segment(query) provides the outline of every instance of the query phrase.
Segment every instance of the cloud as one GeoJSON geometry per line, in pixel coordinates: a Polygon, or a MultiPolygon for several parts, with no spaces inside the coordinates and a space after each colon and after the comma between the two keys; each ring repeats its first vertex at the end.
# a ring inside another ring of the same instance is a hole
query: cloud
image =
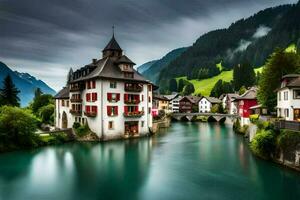
{"type": "Polygon", "coordinates": [[[263,25],[261,25],[256,31],[253,36],[254,39],[256,39],[266,36],[271,30],[271,28],[263,25]]]}
{"type": "Polygon", "coordinates": [[[62,73],[67,72],[70,67],[78,68],[90,62],[92,58],[100,58],[102,49],[111,37],[111,26],[116,25],[116,38],[129,57],[139,65],[147,61],[160,58],[169,51],[175,48],[192,45],[199,36],[206,32],[219,28],[224,28],[240,18],[247,17],[264,8],[286,3],[294,3],[298,0],[279,0],[275,2],[266,0],[217,0],[213,1],[201,0],[189,0],[189,4],[184,0],[127,0],[118,1],[112,0],[45,0],[41,1],[35,0],[20,1],[16,0],[0,0],[0,7],[0,54],[1,60],[13,68],[23,72],[29,72],[33,75],[44,80],[57,90],[65,84],[65,77],[60,74],[56,76],[48,75],[48,71],[62,73]]]}

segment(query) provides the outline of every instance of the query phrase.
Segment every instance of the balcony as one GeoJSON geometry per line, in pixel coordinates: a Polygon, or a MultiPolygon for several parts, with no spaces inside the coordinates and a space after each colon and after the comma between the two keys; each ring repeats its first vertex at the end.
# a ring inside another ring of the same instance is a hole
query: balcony
{"type": "Polygon", "coordinates": [[[70,113],[74,115],[81,116],[82,112],[81,110],[76,110],[70,109],[70,113]]]}
{"type": "Polygon", "coordinates": [[[70,99],[71,103],[81,103],[82,101],[82,99],[76,99],[72,98],[70,99]]]}
{"type": "Polygon", "coordinates": [[[97,116],[97,112],[84,112],[85,116],[90,117],[96,117],[97,116]]]}
{"type": "Polygon", "coordinates": [[[124,112],[124,117],[133,118],[138,118],[144,115],[144,112],[142,111],[136,111],[132,112],[124,112]]]}
{"type": "Polygon", "coordinates": [[[140,102],[141,101],[137,99],[134,99],[130,100],[124,100],[124,103],[127,104],[139,104],[140,102]]]}
{"type": "Polygon", "coordinates": [[[137,84],[127,84],[129,85],[125,84],[125,86],[124,90],[127,92],[142,92],[143,91],[143,87],[137,84]]]}

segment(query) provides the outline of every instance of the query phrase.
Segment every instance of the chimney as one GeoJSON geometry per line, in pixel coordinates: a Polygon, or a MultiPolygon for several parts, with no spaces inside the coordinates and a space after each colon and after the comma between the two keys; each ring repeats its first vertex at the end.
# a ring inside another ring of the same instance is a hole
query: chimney
{"type": "Polygon", "coordinates": [[[92,63],[95,64],[96,64],[97,60],[98,59],[92,59],[92,63]]]}

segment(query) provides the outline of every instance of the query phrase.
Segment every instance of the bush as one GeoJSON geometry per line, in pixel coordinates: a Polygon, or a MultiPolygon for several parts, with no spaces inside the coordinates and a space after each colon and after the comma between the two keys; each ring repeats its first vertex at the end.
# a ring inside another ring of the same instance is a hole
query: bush
{"type": "Polygon", "coordinates": [[[34,134],[37,128],[37,119],[27,110],[15,107],[4,106],[0,108],[0,143],[4,144],[4,146],[14,146],[18,148],[21,147],[32,147],[37,146],[38,137],[34,134]]]}
{"type": "Polygon", "coordinates": [[[254,115],[250,115],[250,120],[252,123],[256,123],[259,119],[259,115],[257,114],[252,114],[254,115]]]}
{"type": "Polygon", "coordinates": [[[234,121],[233,128],[233,129],[236,133],[237,131],[238,133],[241,128],[240,120],[238,118],[235,123],[234,121]]]}
{"type": "Polygon", "coordinates": [[[262,157],[265,158],[270,158],[273,152],[275,152],[276,146],[276,134],[271,130],[259,130],[253,139],[250,145],[251,150],[257,155],[262,157]]]}
{"type": "Polygon", "coordinates": [[[82,137],[86,135],[90,132],[90,130],[88,126],[89,125],[83,125],[75,129],[75,132],[77,136],[82,137]]]}
{"type": "Polygon", "coordinates": [[[300,143],[300,132],[293,131],[289,130],[281,130],[280,134],[277,141],[278,146],[282,149],[296,149],[297,145],[299,145],[300,143]]]}
{"type": "Polygon", "coordinates": [[[76,129],[77,129],[82,125],[80,123],[76,122],[73,123],[73,128],[76,129]]]}
{"type": "Polygon", "coordinates": [[[260,130],[267,129],[265,130],[273,129],[273,125],[268,121],[265,121],[257,120],[256,124],[259,130],[260,130]]]}

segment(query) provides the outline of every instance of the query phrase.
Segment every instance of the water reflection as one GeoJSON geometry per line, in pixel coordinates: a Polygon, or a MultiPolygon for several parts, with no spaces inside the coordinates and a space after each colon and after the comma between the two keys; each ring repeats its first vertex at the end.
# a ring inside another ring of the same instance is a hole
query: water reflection
{"type": "Polygon", "coordinates": [[[249,151],[248,145],[244,141],[243,137],[235,135],[230,127],[216,123],[188,123],[174,123],[171,128],[164,130],[159,136],[141,139],[100,143],[92,143],[72,144],[43,148],[38,150],[9,153],[0,155],[0,199],[68,199],[155,199],[267,199],[271,197],[276,200],[285,197],[292,199],[298,199],[300,191],[300,174],[285,170],[276,165],[255,158],[249,151]]]}

